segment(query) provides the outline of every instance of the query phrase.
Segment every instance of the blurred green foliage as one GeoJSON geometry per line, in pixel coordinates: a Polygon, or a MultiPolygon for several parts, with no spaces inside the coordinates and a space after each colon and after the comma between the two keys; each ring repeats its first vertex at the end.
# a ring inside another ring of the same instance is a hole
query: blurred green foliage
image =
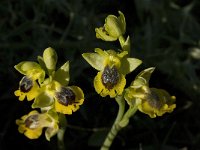
{"type": "Polygon", "coordinates": [[[122,130],[112,145],[111,149],[134,150],[140,149],[145,150],[153,150],[157,149],[168,150],[196,150],[200,149],[200,120],[198,116],[200,112],[200,104],[199,100],[200,94],[200,20],[199,15],[200,1],[196,0],[131,0],[127,1],[105,0],[27,0],[0,0],[0,80],[0,103],[1,122],[0,129],[0,149],[4,150],[13,149],[13,147],[17,147],[22,150],[56,149],[56,137],[49,142],[45,140],[44,136],[37,140],[29,140],[18,132],[14,121],[30,111],[30,102],[19,102],[13,93],[18,87],[18,83],[22,76],[12,67],[21,61],[27,60],[36,61],[36,57],[42,54],[44,49],[51,46],[58,52],[58,66],[68,60],[70,61],[70,73],[71,77],[70,84],[75,84],[79,86],[84,90],[86,98],[85,103],[77,113],[67,117],[69,125],[65,135],[67,149],[99,149],[101,143],[109,129],[116,115],[117,107],[115,103],[107,98],[103,101],[95,92],[93,86],[93,79],[96,73],[81,57],[82,52],[92,52],[94,48],[98,47],[108,49],[112,48],[116,49],[120,47],[115,43],[104,42],[95,38],[94,28],[103,25],[105,17],[109,14],[117,14],[118,9],[124,13],[127,23],[127,33],[131,38],[132,48],[131,55],[143,60],[143,65],[137,69],[135,73],[128,75],[127,81],[131,82],[134,78],[137,72],[148,67],[155,66],[156,70],[153,75],[149,85],[159,88],[164,88],[172,95],[177,96],[177,107],[174,112],[156,119],[151,119],[144,115],[138,112],[131,121],[128,127],[122,130]]]}

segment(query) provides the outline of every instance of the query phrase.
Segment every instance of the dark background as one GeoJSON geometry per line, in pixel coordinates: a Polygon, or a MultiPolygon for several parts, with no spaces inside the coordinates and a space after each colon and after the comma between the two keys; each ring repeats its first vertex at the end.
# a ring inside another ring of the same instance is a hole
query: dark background
{"type": "Polygon", "coordinates": [[[103,25],[105,17],[109,14],[118,15],[117,11],[120,10],[125,14],[127,25],[127,29],[126,36],[130,34],[132,46],[131,56],[143,60],[143,64],[132,73],[127,76],[127,87],[139,71],[155,65],[156,69],[150,81],[150,86],[160,88],[166,89],[171,95],[175,95],[177,99],[177,108],[171,113],[158,118],[152,119],[146,115],[139,112],[131,119],[129,125],[120,131],[112,145],[111,150],[119,149],[124,150],[200,150],[200,85],[200,39],[200,0],[85,0],[1,0],[0,3],[0,107],[0,115],[1,119],[0,128],[0,150],[20,149],[21,150],[40,150],[44,149],[57,150],[56,139],[55,135],[50,142],[46,141],[44,134],[37,140],[30,140],[18,132],[15,120],[31,111],[31,102],[24,101],[20,103],[13,93],[18,87],[19,82],[22,76],[12,67],[22,61],[27,60],[36,61],[37,56],[42,54],[43,50],[48,47],[52,47],[58,52],[58,67],[69,59],[70,63],[70,85],[76,85],[81,87],[85,94],[85,102],[81,107],[81,109],[72,115],[66,116],[68,121],[68,127],[65,134],[66,150],[79,149],[95,150],[99,149],[105,136],[112,124],[117,112],[117,104],[112,100],[107,97],[102,100],[96,93],[93,87],[93,79],[97,72],[86,63],[80,54],[87,52],[93,52],[94,48],[99,47],[105,49],[118,49],[120,45],[116,42],[105,42],[95,38],[95,27],[99,27],[103,25]]]}

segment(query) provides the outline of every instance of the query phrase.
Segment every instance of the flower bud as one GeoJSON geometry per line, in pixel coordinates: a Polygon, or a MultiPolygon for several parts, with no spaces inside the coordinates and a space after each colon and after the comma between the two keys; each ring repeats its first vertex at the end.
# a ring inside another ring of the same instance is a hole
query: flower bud
{"type": "Polygon", "coordinates": [[[119,11],[119,15],[120,15],[119,17],[112,15],[108,15],[106,19],[105,18],[105,22],[104,27],[97,28],[95,29],[96,33],[96,37],[101,39],[105,41],[114,41],[116,40],[125,33],[126,29],[126,25],[125,18],[122,12],[119,11]]]}

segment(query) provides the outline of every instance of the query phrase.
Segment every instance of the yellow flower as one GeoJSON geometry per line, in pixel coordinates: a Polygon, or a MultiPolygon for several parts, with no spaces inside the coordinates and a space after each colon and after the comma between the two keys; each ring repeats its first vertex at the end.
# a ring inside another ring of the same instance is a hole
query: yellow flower
{"type": "Polygon", "coordinates": [[[64,86],[62,85],[58,82],[54,80],[42,86],[42,91],[40,95],[36,98],[32,106],[34,108],[46,108],[47,110],[52,108],[54,107],[56,112],[59,112],[65,114],[71,114],[76,111],[80,108],[80,105],[82,105],[84,101],[84,94],[80,87],[74,86],[64,86]]]}
{"type": "Polygon", "coordinates": [[[51,139],[49,138],[56,134],[59,128],[58,129],[57,121],[53,118],[47,113],[40,114],[35,110],[33,110],[27,115],[22,116],[21,119],[17,119],[16,122],[16,123],[19,127],[18,126],[18,131],[23,134],[30,139],[36,139],[40,137],[42,133],[43,128],[46,128],[45,134],[48,141],[49,140],[51,139]],[[51,130],[51,134],[50,132],[51,130]]]}
{"type": "Polygon", "coordinates": [[[151,118],[155,118],[157,116],[161,116],[167,112],[172,112],[176,106],[175,101],[175,96],[170,96],[168,92],[162,89],[150,88],[149,92],[144,94],[144,99],[142,99],[141,103],[142,104],[138,106],[138,109],[142,112],[149,115],[151,118]]]}
{"type": "Polygon", "coordinates": [[[148,115],[152,118],[154,118],[157,116],[162,116],[163,114],[172,112],[175,108],[176,107],[175,100],[176,99],[175,96],[170,96],[168,92],[162,89],[150,88],[144,86],[141,90],[140,88],[140,93],[138,88],[136,91],[136,89],[129,87],[131,88],[127,91],[129,92],[125,97],[126,100],[130,102],[127,103],[131,104],[130,103],[138,105],[138,110],[148,115]],[[131,95],[133,96],[130,96],[131,95]]]}
{"type": "Polygon", "coordinates": [[[99,71],[94,79],[94,86],[97,93],[104,97],[108,95],[112,98],[116,97],[117,95],[121,95],[123,91],[126,84],[126,82],[125,75],[131,72],[143,62],[139,59],[123,57],[127,55],[127,51],[124,51],[120,53],[115,52],[114,50],[110,50],[104,51],[98,48],[99,49],[95,49],[96,53],[85,53],[82,55],[87,62],[93,67],[99,71]]]}
{"type": "Polygon", "coordinates": [[[80,105],[82,105],[84,101],[84,96],[83,92],[79,87],[75,86],[66,86],[68,87],[61,86],[59,90],[55,92],[55,110],[58,112],[65,114],[71,114],[79,109],[80,105]]]}
{"type": "Polygon", "coordinates": [[[140,111],[148,115],[152,118],[154,118],[157,116],[162,116],[163,114],[172,112],[175,108],[176,107],[175,100],[176,99],[175,96],[170,96],[170,94],[166,91],[162,89],[150,88],[149,87],[149,81],[151,74],[154,70],[154,68],[149,68],[147,69],[146,69],[137,75],[136,79],[133,81],[130,87],[126,89],[125,95],[125,99],[130,106],[137,105],[139,110],[140,111]]]}
{"type": "Polygon", "coordinates": [[[26,96],[28,101],[32,100],[36,97],[38,96],[39,92],[39,86],[36,81],[35,81],[31,78],[27,76],[24,76],[20,82],[19,85],[19,89],[14,92],[15,95],[18,96],[20,101],[23,101],[25,98],[26,96]]]}

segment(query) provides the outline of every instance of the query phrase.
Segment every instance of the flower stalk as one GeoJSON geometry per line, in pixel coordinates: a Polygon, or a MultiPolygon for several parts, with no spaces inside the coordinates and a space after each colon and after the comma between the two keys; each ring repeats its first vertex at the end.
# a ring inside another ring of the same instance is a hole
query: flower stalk
{"type": "Polygon", "coordinates": [[[67,122],[66,118],[64,114],[59,114],[59,117],[60,127],[57,134],[57,141],[58,149],[61,150],[65,150],[64,136],[65,134],[67,123],[67,122]]]}
{"type": "Polygon", "coordinates": [[[112,127],[109,132],[100,150],[109,150],[110,147],[113,141],[118,133],[122,128],[119,124],[119,123],[123,117],[125,108],[125,102],[123,96],[117,96],[115,99],[117,102],[119,106],[118,113],[116,118],[114,122],[112,127]]]}
{"type": "Polygon", "coordinates": [[[61,150],[65,150],[64,137],[64,135],[66,128],[61,128],[58,130],[57,137],[57,141],[58,149],[61,150]]]}

